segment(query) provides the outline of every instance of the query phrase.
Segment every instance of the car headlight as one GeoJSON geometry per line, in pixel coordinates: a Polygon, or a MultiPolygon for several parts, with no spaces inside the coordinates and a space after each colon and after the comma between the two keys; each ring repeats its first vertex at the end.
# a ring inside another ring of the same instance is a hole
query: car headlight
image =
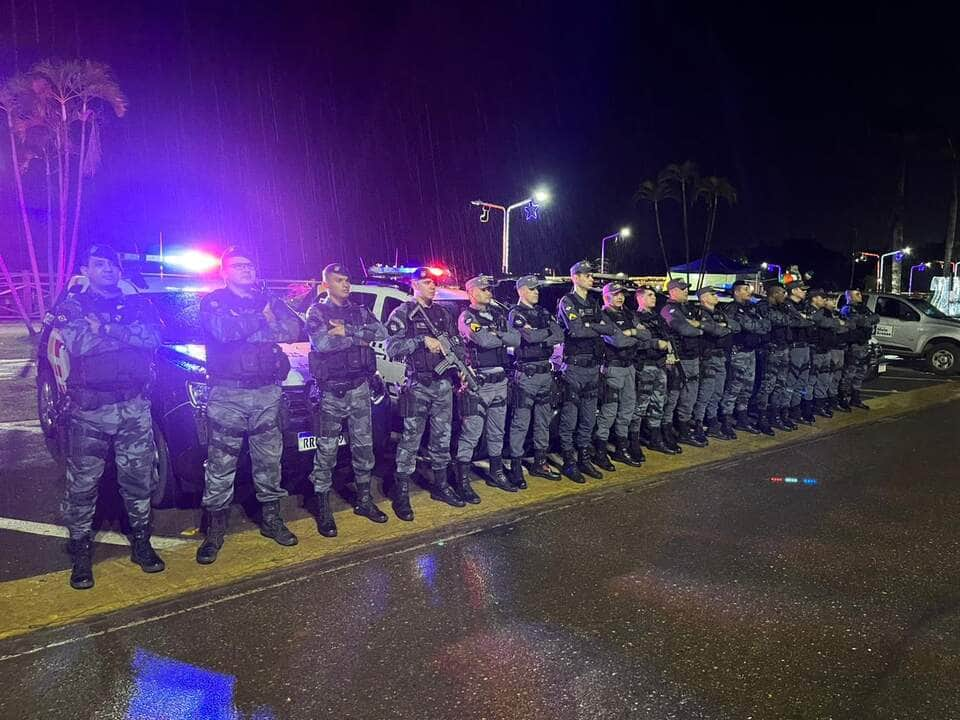
{"type": "Polygon", "coordinates": [[[209,392],[209,385],[201,381],[187,381],[186,385],[189,401],[192,406],[197,409],[206,409],[209,392]]]}

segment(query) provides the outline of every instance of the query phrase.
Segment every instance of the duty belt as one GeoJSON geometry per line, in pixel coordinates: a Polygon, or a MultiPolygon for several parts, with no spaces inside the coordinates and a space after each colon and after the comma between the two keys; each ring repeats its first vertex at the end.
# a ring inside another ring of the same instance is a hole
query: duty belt
{"type": "Polygon", "coordinates": [[[810,343],[806,342],[792,342],[794,343],[790,343],[789,347],[792,348],[805,348],[810,346],[810,343]]]}
{"type": "Polygon", "coordinates": [[[635,360],[629,360],[609,359],[604,364],[605,367],[619,367],[623,368],[627,367],[631,367],[635,365],[635,360]]]}
{"type": "Polygon", "coordinates": [[[342,398],[345,393],[360,387],[363,383],[367,381],[368,375],[363,375],[355,378],[333,381],[327,381],[322,383],[318,383],[318,388],[323,392],[330,392],[342,398]]]}
{"type": "Polygon", "coordinates": [[[552,366],[549,361],[544,361],[540,362],[535,362],[519,363],[515,365],[516,370],[526,376],[531,376],[551,372],[552,366]]]}
{"type": "Polygon", "coordinates": [[[266,387],[279,385],[279,381],[265,381],[261,379],[245,379],[219,378],[211,377],[209,380],[211,386],[218,387],[226,387],[238,389],[256,389],[266,387]]]}
{"type": "Polygon", "coordinates": [[[712,349],[708,349],[703,351],[703,358],[714,357],[725,357],[726,354],[724,350],[716,348],[712,349]]]}
{"type": "Polygon", "coordinates": [[[569,365],[580,367],[598,367],[599,365],[598,361],[591,355],[587,356],[572,356],[564,358],[564,362],[569,365]]]}
{"type": "Polygon", "coordinates": [[[145,394],[145,388],[102,391],[83,388],[68,388],[68,397],[82,409],[87,409],[82,406],[99,407],[103,405],[131,400],[145,394]]]}
{"type": "Polygon", "coordinates": [[[491,372],[483,372],[477,373],[478,381],[482,384],[496,384],[506,379],[506,372],[502,369],[491,372]]]}

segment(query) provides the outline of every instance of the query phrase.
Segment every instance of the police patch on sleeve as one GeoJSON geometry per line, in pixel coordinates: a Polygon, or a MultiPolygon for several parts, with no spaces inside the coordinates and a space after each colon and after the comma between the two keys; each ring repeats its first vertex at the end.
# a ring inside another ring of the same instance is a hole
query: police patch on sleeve
{"type": "Polygon", "coordinates": [[[388,322],[388,330],[391,334],[395,334],[399,332],[404,328],[401,322],[395,319],[388,322]]]}
{"type": "Polygon", "coordinates": [[[482,327],[479,323],[475,322],[471,322],[469,326],[472,332],[478,332],[481,328],[482,327]]]}
{"type": "Polygon", "coordinates": [[[523,317],[518,314],[514,318],[513,324],[517,327],[522,327],[525,325],[525,321],[523,317]]]}

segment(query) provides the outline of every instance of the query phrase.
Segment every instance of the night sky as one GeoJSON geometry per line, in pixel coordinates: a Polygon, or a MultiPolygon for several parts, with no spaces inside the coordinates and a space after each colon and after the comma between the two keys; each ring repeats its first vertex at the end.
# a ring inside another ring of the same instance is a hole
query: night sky
{"type": "MultiPolygon", "coordinates": [[[[513,271],[565,268],[580,257],[597,257],[600,238],[627,223],[635,229],[630,244],[608,250],[617,268],[634,273],[663,273],[650,207],[633,205],[638,185],[670,162],[696,161],[704,174],[725,175],[740,192],[737,206],[720,208],[714,247],[730,255],[805,265],[827,277],[848,274],[850,250],[891,248],[893,203],[904,147],[907,161],[906,240],[935,259],[943,254],[951,168],[941,149],[960,123],[956,13],[844,8],[842,3],[793,6],[705,3],[372,3],[334,4],[173,2],[58,2],[54,0],[13,0],[0,7],[0,79],[49,56],[89,58],[109,63],[130,102],[129,114],[104,128],[104,164],[89,186],[82,227],[83,243],[104,240],[126,250],[156,250],[161,231],[167,246],[245,244],[257,252],[266,275],[313,276],[325,262],[443,261],[466,273],[499,270],[499,217],[484,226],[469,200],[514,203],[540,183],[552,188],[553,201],[533,224],[514,214],[513,271]]],[[[0,148],[0,239],[11,266],[27,267],[19,246],[7,138],[0,148]]],[[[684,262],[676,203],[664,207],[671,263],[684,262]]],[[[26,178],[37,229],[46,221],[39,165],[26,178]]],[[[704,207],[693,209],[693,252],[701,249],[704,207]]]]}

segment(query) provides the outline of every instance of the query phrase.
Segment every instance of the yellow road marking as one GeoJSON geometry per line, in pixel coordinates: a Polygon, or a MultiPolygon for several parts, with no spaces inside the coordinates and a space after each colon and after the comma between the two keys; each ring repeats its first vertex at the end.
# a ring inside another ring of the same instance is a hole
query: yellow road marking
{"type": "Polygon", "coordinates": [[[164,573],[146,575],[125,557],[105,560],[95,565],[96,587],[89,591],[74,591],[68,586],[69,571],[61,571],[0,583],[0,640],[21,635],[40,629],[55,627],[150,603],[170,600],[189,593],[226,586],[258,575],[312,561],[331,558],[369,546],[420,535],[430,531],[452,529],[465,523],[566,497],[571,497],[621,486],[649,482],[665,474],[833,433],[837,430],[860,425],[960,399],[960,386],[939,385],[871,400],[871,410],[844,414],[788,434],[780,433],[774,438],[748,435],[735,442],[714,442],[705,450],[686,448],[682,455],[668,456],[653,453],[643,468],[620,467],[614,475],[582,485],[533,478],[529,489],[518,493],[506,493],[476,484],[483,503],[458,510],[432,500],[423,492],[411,498],[417,518],[412,524],[400,521],[391,514],[389,522],[379,525],[354,515],[349,508],[336,514],[339,536],[329,540],[318,535],[312,517],[289,523],[301,540],[297,547],[284,548],[260,536],[256,529],[229,535],[215,565],[201,566],[195,562],[195,542],[163,552],[167,567],[164,573]]]}

